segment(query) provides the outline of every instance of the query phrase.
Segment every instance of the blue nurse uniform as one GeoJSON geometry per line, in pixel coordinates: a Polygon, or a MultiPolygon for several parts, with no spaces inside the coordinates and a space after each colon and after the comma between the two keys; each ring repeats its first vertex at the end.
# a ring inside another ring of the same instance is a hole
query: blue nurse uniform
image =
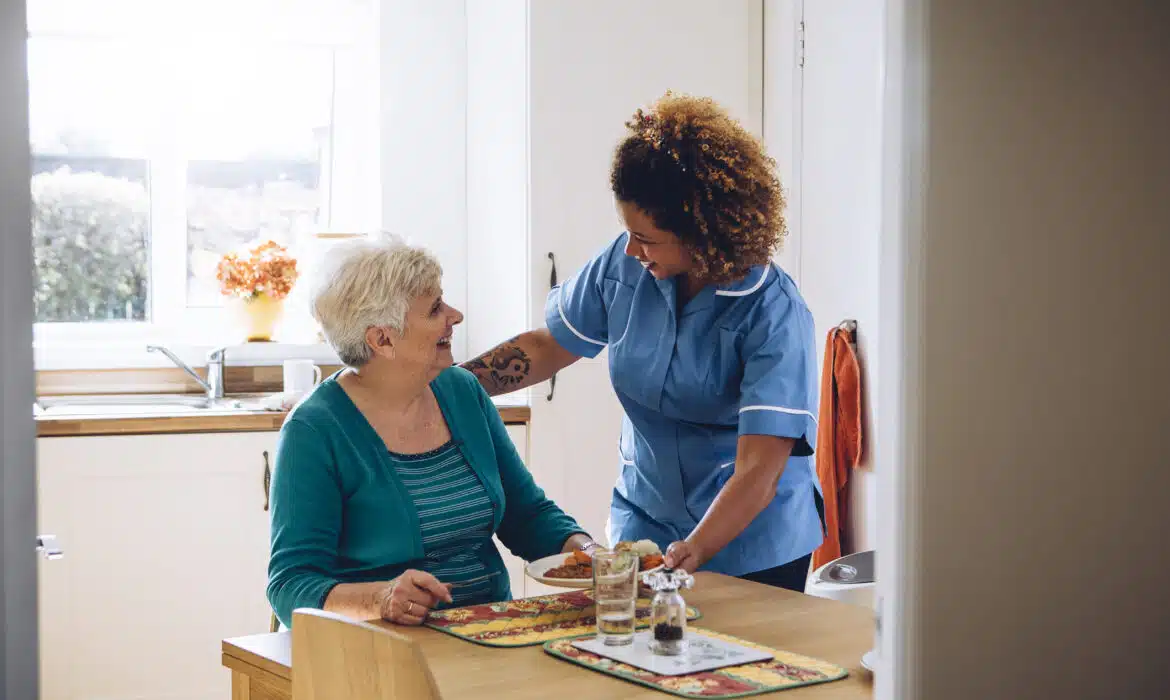
{"type": "Polygon", "coordinates": [[[678,310],[675,279],[656,280],[633,258],[623,253],[627,234],[621,234],[571,278],[550,291],[545,310],[547,327],[560,345],[577,356],[594,357],[608,345],[611,382],[624,411],[619,445],[620,473],[613,492],[608,530],[609,541],[651,539],[663,549],[690,534],[734,471],[738,435],[756,434],[793,438],[796,442],[771,502],[749,526],[701,569],[738,576],[783,565],[812,552],[822,542],[823,530],[817,503],[821,496],[811,454],[816,443],[817,381],[813,319],[792,279],[775,264],[755,266],[742,281],[719,287],[708,286],[678,310]]]}

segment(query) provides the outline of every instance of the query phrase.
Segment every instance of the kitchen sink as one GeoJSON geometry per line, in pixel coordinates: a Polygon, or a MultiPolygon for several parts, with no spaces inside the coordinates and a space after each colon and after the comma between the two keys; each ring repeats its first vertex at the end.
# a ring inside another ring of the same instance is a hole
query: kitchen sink
{"type": "Polygon", "coordinates": [[[237,399],[225,399],[213,400],[204,396],[173,394],[127,394],[123,395],[89,395],[40,397],[34,406],[34,414],[38,416],[69,415],[97,416],[102,415],[168,415],[218,411],[229,411],[248,410],[247,406],[237,399]]]}

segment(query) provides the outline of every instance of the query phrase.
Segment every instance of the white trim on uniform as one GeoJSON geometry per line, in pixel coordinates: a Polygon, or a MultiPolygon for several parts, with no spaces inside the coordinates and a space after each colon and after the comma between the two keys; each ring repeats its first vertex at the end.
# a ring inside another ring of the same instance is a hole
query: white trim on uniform
{"type": "Polygon", "coordinates": [[[805,415],[809,417],[816,423],[818,417],[808,410],[776,406],[756,405],[742,407],[739,412],[742,413],[750,411],[770,411],[794,415],[805,415]]]}
{"type": "Polygon", "coordinates": [[[579,338],[587,342],[603,347],[607,344],[605,342],[596,340],[588,337],[577,330],[568,320],[563,309],[563,297],[564,291],[562,287],[561,291],[558,295],[558,311],[560,318],[566,327],[575,335],[579,338]]]}
{"type": "Polygon", "coordinates": [[[772,265],[766,265],[759,280],[749,289],[739,291],[725,290],[716,290],[715,294],[722,296],[740,297],[749,295],[755,292],[762,286],[768,275],[768,271],[772,265]]]}

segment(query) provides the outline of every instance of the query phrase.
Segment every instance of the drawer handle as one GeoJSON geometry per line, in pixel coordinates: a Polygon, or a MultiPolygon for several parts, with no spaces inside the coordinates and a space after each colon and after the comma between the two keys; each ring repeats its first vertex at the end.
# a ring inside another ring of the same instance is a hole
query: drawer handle
{"type": "Polygon", "coordinates": [[[271,478],[271,471],[268,451],[266,450],[262,452],[264,463],[263,481],[264,497],[264,502],[263,511],[269,511],[269,493],[271,478]]]}
{"type": "MultiPolygon", "coordinates": [[[[546,257],[551,261],[550,284],[550,289],[555,288],[558,283],[556,260],[553,252],[549,251],[546,257]]],[[[556,377],[556,372],[549,378],[549,389],[546,397],[546,401],[552,402],[555,393],[556,377]]]]}

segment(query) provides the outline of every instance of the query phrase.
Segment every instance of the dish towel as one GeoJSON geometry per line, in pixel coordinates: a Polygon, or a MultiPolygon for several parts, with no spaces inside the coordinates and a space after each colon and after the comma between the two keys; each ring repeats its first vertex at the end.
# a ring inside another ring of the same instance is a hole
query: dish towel
{"type": "Polygon", "coordinates": [[[815,457],[817,472],[824,496],[824,509],[826,536],[821,546],[813,552],[812,571],[841,556],[842,523],[846,521],[849,473],[859,465],[861,456],[861,420],[860,369],[853,342],[853,332],[840,327],[834,327],[827,335],[822,373],[818,433],[815,457]]]}

